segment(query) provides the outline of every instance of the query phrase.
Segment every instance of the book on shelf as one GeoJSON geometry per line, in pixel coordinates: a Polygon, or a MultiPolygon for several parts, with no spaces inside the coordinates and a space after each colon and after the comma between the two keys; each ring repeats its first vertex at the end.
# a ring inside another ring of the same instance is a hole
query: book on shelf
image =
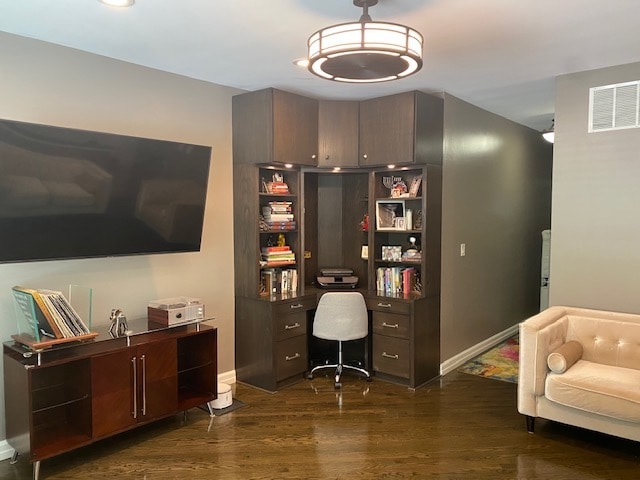
{"type": "Polygon", "coordinates": [[[270,222],[284,222],[293,221],[294,219],[294,214],[290,213],[269,213],[265,215],[264,214],[265,221],[270,222]]]}
{"type": "Polygon", "coordinates": [[[287,252],[291,251],[291,250],[290,246],[289,246],[283,245],[285,246],[273,246],[261,247],[261,252],[264,254],[274,253],[281,252],[287,252]]]}
{"type": "MultiPolygon", "coordinates": [[[[40,346],[50,343],[60,343],[65,340],[81,338],[94,338],[98,333],[92,333],[78,314],[62,293],[58,291],[45,289],[33,289],[21,286],[14,286],[12,290],[15,301],[25,318],[30,322],[34,334],[33,338],[37,341],[28,344],[32,346],[40,346]]],[[[14,336],[19,342],[22,335],[14,336]]]]}
{"type": "Polygon", "coordinates": [[[417,291],[417,270],[412,267],[405,268],[403,267],[379,267],[376,271],[376,288],[377,292],[382,293],[386,295],[407,294],[417,291]]]}
{"type": "Polygon", "coordinates": [[[298,274],[297,270],[292,268],[286,269],[280,269],[270,268],[262,270],[261,277],[260,293],[264,295],[285,294],[295,293],[297,291],[298,279],[298,274]]]}

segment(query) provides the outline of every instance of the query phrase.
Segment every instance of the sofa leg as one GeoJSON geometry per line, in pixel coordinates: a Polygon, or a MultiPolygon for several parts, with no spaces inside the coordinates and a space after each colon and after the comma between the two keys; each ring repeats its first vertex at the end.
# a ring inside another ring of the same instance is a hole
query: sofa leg
{"type": "Polygon", "coordinates": [[[526,426],[528,433],[534,433],[535,421],[535,417],[529,416],[527,414],[526,419],[526,426]]]}

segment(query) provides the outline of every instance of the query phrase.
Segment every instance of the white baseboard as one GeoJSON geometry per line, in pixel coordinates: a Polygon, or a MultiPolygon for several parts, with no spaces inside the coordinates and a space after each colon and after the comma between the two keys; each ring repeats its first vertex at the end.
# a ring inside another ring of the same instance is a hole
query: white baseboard
{"type": "Polygon", "coordinates": [[[13,455],[13,449],[11,448],[6,440],[2,440],[1,442],[0,440],[0,461],[8,459],[13,455]]]}
{"type": "Polygon", "coordinates": [[[218,374],[218,382],[221,383],[231,384],[236,383],[236,373],[235,369],[230,371],[224,372],[218,374]]]}
{"type": "Polygon", "coordinates": [[[468,361],[474,358],[482,353],[514,335],[518,332],[519,327],[519,323],[518,323],[495,335],[473,346],[468,349],[441,363],[440,368],[440,374],[444,375],[452,371],[461,366],[468,361]]]}

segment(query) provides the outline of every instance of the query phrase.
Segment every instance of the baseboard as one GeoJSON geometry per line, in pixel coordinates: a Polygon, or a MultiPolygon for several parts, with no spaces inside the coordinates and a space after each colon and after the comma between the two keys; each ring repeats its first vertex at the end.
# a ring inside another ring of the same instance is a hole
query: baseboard
{"type": "Polygon", "coordinates": [[[10,458],[13,454],[13,450],[5,439],[4,441],[0,441],[0,461],[2,461],[10,458]]]}
{"type": "Polygon", "coordinates": [[[472,359],[503,341],[511,337],[517,333],[519,328],[519,323],[518,323],[495,335],[473,346],[468,349],[441,363],[440,368],[440,374],[444,375],[458,368],[468,361],[472,359]]]}
{"type": "Polygon", "coordinates": [[[224,372],[218,374],[218,382],[221,383],[231,384],[236,383],[236,373],[235,369],[230,371],[224,372]]]}

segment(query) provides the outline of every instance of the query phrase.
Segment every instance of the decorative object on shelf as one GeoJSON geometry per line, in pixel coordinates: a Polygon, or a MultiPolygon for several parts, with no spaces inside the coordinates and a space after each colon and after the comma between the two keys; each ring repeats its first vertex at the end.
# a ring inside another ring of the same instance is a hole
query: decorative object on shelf
{"type": "Polygon", "coordinates": [[[417,210],[415,215],[415,219],[413,223],[413,228],[414,230],[418,230],[422,229],[423,215],[422,210],[417,210]]]}
{"type": "Polygon", "coordinates": [[[361,258],[364,260],[368,260],[368,245],[362,245],[361,250],[361,258]]]}
{"type": "Polygon", "coordinates": [[[265,183],[263,178],[262,180],[263,188],[265,188],[267,193],[275,195],[288,195],[290,192],[287,183],[285,183],[283,175],[279,172],[275,172],[272,177],[272,181],[265,183]]]}
{"type": "Polygon", "coordinates": [[[402,177],[398,176],[387,176],[382,178],[383,185],[389,190],[388,197],[393,198],[397,198],[402,196],[406,196],[407,191],[407,187],[402,177]]]}
{"type": "Polygon", "coordinates": [[[418,175],[414,177],[410,183],[409,190],[409,197],[417,197],[420,187],[422,180],[422,175],[418,175]]]}
{"type": "Polygon", "coordinates": [[[395,219],[399,217],[404,217],[405,207],[405,202],[402,200],[378,200],[376,203],[376,228],[379,230],[396,230],[396,224],[395,219]]]}
{"type": "Polygon", "coordinates": [[[420,250],[417,244],[417,237],[413,236],[409,236],[409,245],[406,250],[402,254],[402,261],[407,262],[421,262],[422,256],[420,250]]]}
{"type": "Polygon", "coordinates": [[[369,229],[369,216],[368,214],[364,214],[362,219],[359,225],[360,225],[361,232],[362,231],[367,232],[369,229]]]}
{"type": "Polygon", "coordinates": [[[128,326],[126,317],[120,309],[115,308],[111,310],[110,318],[111,324],[109,328],[109,333],[113,339],[114,338],[125,336],[128,330],[128,326]]]}
{"type": "Polygon", "coordinates": [[[381,246],[382,252],[381,251],[383,261],[397,262],[401,261],[402,257],[402,250],[401,246],[381,246]]]}
{"type": "Polygon", "coordinates": [[[312,34],[308,40],[308,70],[319,77],[330,80],[343,82],[366,83],[387,81],[403,78],[416,72],[422,67],[422,51],[423,37],[418,31],[403,25],[385,22],[373,22],[368,12],[368,8],[377,4],[379,0],[353,0],[354,5],[362,8],[363,12],[358,22],[345,23],[326,27],[312,34]]]}
{"type": "Polygon", "coordinates": [[[412,230],[413,228],[413,213],[411,209],[407,209],[405,215],[405,224],[406,230],[412,230]]]}

